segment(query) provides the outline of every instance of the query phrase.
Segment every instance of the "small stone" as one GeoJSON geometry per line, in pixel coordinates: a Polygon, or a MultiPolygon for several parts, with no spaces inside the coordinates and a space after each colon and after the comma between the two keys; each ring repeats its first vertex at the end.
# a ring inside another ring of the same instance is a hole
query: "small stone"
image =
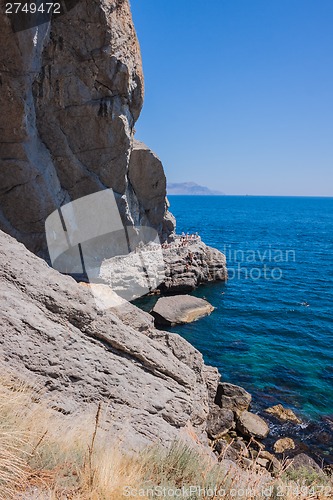
{"type": "Polygon", "coordinates": [[[257,458],[256,463],[262,467],[267,468],[269,464],[269,461],[267,459],[261,458],[257,458]]]}
{"type": "Polygon", "coordinates": [[[301,421],[295,414],[291,409],[284,408],[281,404],[279,404],[272,407],[266,409],[265,412],[270,414],[282,421],[288,421],[292,422],[296,424],[300,424],[302,422],[301,421]]]}
{"type": "Polygon", "coordinates": [[[253,466],[253,461],[250,459],[244,457],[242,460],[242,465],[246,468],[252,468],[253,466]]]}
{"type": "Polygon", "coordinates": [[[244,436],[248,436],[253,437],[260,439],[264,439],[269,433],[269,428],[266,422],[262,418],[255,414],[253,414],[247,411],[243,411],[239,416],[237,420],[237,428],[244,436]]]}
{"type": "Polygon", "coordinates": [[[219,457],[219,461],[228,460],[229,460],[235,463],[239,460],[239,454],[237,450],[230,445],[232,444],[228,443],[225,439],[221,440],[220,440],[215,443],[215,451],[218,453],[219,457]]]}
{"type": "Polygon", "coordinates": [[[234,439],[236,439],[238,437],[237,432],[233,431],[229,432],[230,437],[234,439]]]}
{"type": "Polygon", "coordinates": [[[280,454],[287,450],[290,450],[295,449],[295,445],[294,441],[290,438],[286,437],[287,438],[282,438],[278,440],[274,443],[273,448],[275,453],[280,453],[280,454]]]}
{"type": "Polygon", "coordinates": [[[248,448],[245,443],[241,438],[237,438],[231,445],[231,447],[233,447],[239,454],[241,456],[248,458],[250,454],[248,448]]]}

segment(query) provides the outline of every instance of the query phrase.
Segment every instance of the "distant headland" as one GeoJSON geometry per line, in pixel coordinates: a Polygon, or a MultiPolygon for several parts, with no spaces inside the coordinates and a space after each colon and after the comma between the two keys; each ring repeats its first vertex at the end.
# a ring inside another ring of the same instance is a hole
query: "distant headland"
{"type": "Polygon", "coordinates": [[[220,195],[224,195],[225,193],[216,190],[212,190],[207,187],[199,185],[193,182],[185,182],[183,183],[168,183],[167,188],[167,194],[170,195],[216,195],[216,196],[220,195]]]}

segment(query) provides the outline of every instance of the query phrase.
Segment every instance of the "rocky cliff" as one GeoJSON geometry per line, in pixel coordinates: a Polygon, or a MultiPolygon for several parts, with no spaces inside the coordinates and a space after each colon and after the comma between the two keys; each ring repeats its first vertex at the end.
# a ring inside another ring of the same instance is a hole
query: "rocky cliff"
{"type": "Polygon", "coordinates": [[[192,289],[202,282],[227,278],[224,255],[197,241],[181,241],[174,236],[175,220],[168,210],[166,195],[166,181],[161,161],[148,147],[134,139],[134,126],[142,108],[143,84],[140,52],[127,0],[80,0],[65,14],[46,23],[16,32],[0,6],[0,159],[0,230],[0,260],[1,312],[0,330],[2,349],[1,358],[2,368],[16,371],[49,391],[54,408],[66,414],[73,414],[100,400],[108,404],[110,429],[121,429],[132,442],[172,441],[182,429],[203,442],[207,441],[206,427],[209,409],[208,385],[216,393],[219,376],[216,370],[206,367],[199,352],[178,336],[155,330],[152,318],[130,304],[107,311],[98,310],[89,289],[49,267],[45,233],[45,221],[49,215],[71,201],[112,187],[123,224],[127,226],[150,226],[159,233],[167,269],[164,287],[165,292],[192,289]]]}
{"type": "MultiPolygon", "coordinates": [[[[251,397],[243,388],[219,382],[220,376],[217,370],[204,364],[201,354],[181,337],[154,328],[153,318],[128,302],[108,310],[98,309],[87,284],[81,284],[49,267],[45,233],[45,222],[49,215],[70,202],[91,194],[113,188],[123,225],[128,227],[149,226],[156,230],[162,243],[165,278],[160,288],[165,293],[192,290],[202,282],[227,279],[225,259],[221,253],[208,247],[197,237],[176,237],[175,220],[169,212],[166,197],[166,181],[161,161],[149,148],[134,139],[134,126],[141,110],[143,99],[143,81],[140,51],[132,21],[128,0],[63,0],[62,4],[70,7],[66,13],[43,24],[31,22],[28,29],[15,30],[15,25],[4,13],[4,3],[0,7],[0,299],[1,308],[0,329],[0,370],[20,377],[44,389],[52,407],[70,418],[103,402],[105,431],[115,433],[128,447],[135,448],[157,441],[167,444],[182,435],[207,446],[209,438],[216,454],[224,458],[231,438],[236,439],[230,458],[238,461],[240,450],[247,466],[253,466],[248,447],[243,441],[264,438],[269,430],[265,421],[248,411],[251,397]]],[[[275,470],[274,457],[267,453],[261,467],[275,470]]]]}
{"type": "Polygon", "coordinates": [[[111,187],[116,194],[121,215],[125,224],[148,224],[157,229],[164,241],[174,230],[172,217],[167,214],[165,175],[160,160],[144,145],[133,141],[134,125],[140,113],[143,101],[143,80],[140,51],[127,0],[82,0],[64,15],[44,24],[14,33],[10,21],[4,13],[4,4],[0,8],[0,42],[2,48],[0,58],[0,159],[0,228],[22,241],[30,250],[43,256],[47,255],[44,226],[47,216],[66,202],[111,187]]]}

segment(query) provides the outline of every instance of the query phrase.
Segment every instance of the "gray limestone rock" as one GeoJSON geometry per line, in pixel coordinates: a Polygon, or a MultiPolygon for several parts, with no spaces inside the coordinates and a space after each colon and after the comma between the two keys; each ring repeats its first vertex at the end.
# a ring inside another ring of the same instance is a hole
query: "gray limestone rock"
{"type": "Polygon", "coordinates": [[[134,140],[129,164],[128,177],[137,198],[143,210],[145,215],[152,226],[162,232],[162,222],[167,209],[166,202],[166,180],[162,164],[159,158],[144,144],[138,141],[134,140]]]}
{"type": "Polygon", "coordinates": [[[215,408],[211,408],[208,417],[206,430],[208,435],[211,439],[215,440],[219,439],[229,432],[230,430],[235,428],[234,415],[232,411],[227,409],[222,409],[215,405],[215,408]]]}
{"type": "Polygon", "coordinates": [[[215,308],[205,300],[188,295],[177,295],[175,296],[165,297],[159,298],[151,312],[157,325],[172,325],[192,322],[211,313],[215,308]]]}
{"type": "Polygon", "coordinates": [[[255,414],[253,414],[247,411],[243,411],[237,419],[237,428],[239,432],[245,436],[254,437],[254,438],[263,439],[269,434],[269,428],[266,422],[262,418],[255,414]]]}
{"type": "Polygon", "coordinates": [[[325,476],[324,472],[323,471],[320,467],[312,458],[307,455],[303,453],[300,453],[293,458],[288,460],[287,461],[286,465],[292,469],[298,470],[300,469],[302,470],[306,469],[309,473],[314,472],[323,477],[325,476]]]}
{"type": "Polygon", "coordinates": [[[179,236],[175,241],[163,249],[163,254],[166,265],[166,278],[161,288],[162,292],[166,293],[189,292],[194,290],[199,284],[214,281],[227,281],[227,275],[226,258],[222,253],[215,249],[205,245],[199,238],[189,241],[186,245],[182,246],[179,236]]]}
{"type": "Polygon", "coordinates": [[[249,408],[252,398],[252,397],[246,390],[239,386],[233,384],[227,383],[220,383],[218,386],[216,395],[215,399],[215,403],[222,408],[230,409],[237,413],[243,412],[249,408]]]}
{"type": "Polygon", "coordinates": [[[0,232],[0,290],[1,312],[0,334],[1,350],[0,362],[2,371],[12,371],[47,391],[53,407],[71,416],[95,406],[100,400],[105,408],[107,428],[113,432],[121,432],[128,440],[131,447],[142,446],[155,441],[167,443],[190,430],[206,443],[205,431],[208,412],[208,393],[204,375],[204,364],[201,354],[177,335],[155,331],[144,312],[136,316],[134,306],[119,310],[97,310],[88,286],[84,286],[50,268],[45,262],[28,251],[23,245],[4,233],[0,232]],[[136,319],[131,324],[131,316],[136,319]]]}
{"type": "Polygon", "coordinates": [[[174,229],[172,218],[167,213],[165,177],[161,163],[151,151],[133,141],[134,125],[142,109],[144,87],[140,49],[134,28],[128,1],[104,0],[82,0],[64,15],[47,23],[14,33],[9,20],[1,9],[0,16],[0,72],[1,79],[0,110],[0,228],[20,240],[32,251],[47,258],[44,224],[47,217],[63,204],[110,187],[118,196],[119,209],[124,222],[128,225],[150,223],[160,231],[161,238],[167,239],[174,229]]]}
{"type": "Polygon", "coordinates": [[[209,366],[205,365],[203,370],[203,374],[208,388],[209,401],[210,400],[212,406],[216,406],[215,399],[217,391],[221,376],[217,368],[212,366],[209,366]]]}

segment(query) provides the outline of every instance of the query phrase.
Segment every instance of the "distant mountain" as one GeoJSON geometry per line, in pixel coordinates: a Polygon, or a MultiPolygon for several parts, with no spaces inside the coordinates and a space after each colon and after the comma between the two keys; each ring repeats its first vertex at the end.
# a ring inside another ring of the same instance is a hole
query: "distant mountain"
{"type": "Polygon", "coordinates": [[[216,190],[212,190],[204,186],[201,186],[193,182],[187,182],[183,183],[168,183],[167,188],[167,194],[170,195],[224,195],[224,193],[216,190]]]}

